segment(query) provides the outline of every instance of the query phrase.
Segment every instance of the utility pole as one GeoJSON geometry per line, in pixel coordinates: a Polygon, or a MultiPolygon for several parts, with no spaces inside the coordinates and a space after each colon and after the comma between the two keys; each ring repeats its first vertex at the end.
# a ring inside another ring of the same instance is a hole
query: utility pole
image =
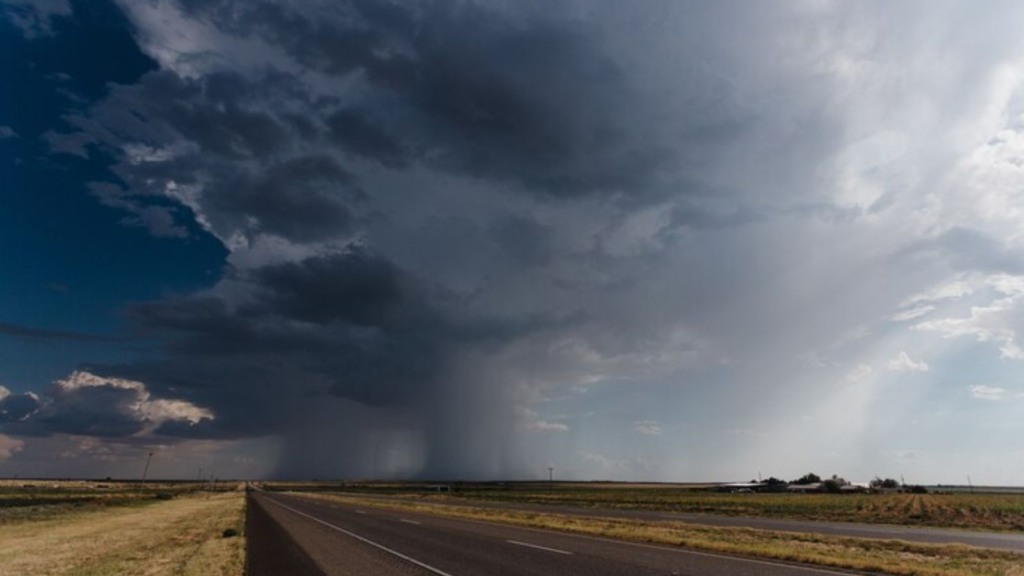
{"type": "Polygon", "coordinates": [[[549,483],[553,482],[553,467],[548,467],[549,475],[549,483]]]}
{"type": "Polygon", "coordinates": [[[973,485],[971,479],[970,475],[968,473],[967,477],[969,489],[971,493],[974,493],[973,485]]]}
{"type": "Polygon", "coordinates": [[[145,466],[142,475],[140,486],[140,491],[144,486],[146,480],[151,459],[154,453],[151,450],[148,454],[145,466]]]}

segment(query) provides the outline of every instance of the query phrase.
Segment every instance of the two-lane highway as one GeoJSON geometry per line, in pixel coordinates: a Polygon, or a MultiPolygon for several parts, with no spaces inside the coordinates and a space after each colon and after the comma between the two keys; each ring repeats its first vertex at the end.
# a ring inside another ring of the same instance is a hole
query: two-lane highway
{"type": "Polygon", "coordinates": [[[520,576],[549,574],[563,576],[663,576],[667,575],[792,576],[838,575],[846,572],[750,559],[738,558],[665,547],[631,543],[524,528],[356,506],[281,494],[253,493],[250,516],[263,519],[250,526],[248,576],[268,576],[276,574],[377,575],[432,574],[436,576],[520,576]],[[296,565],[284,568],[287,556],[297,554],[296,544],[311,565],[301,568],[302,558],[295,558],[296,565]],[[273,522],[283,534],[267,528],[264,522],[273,522]],[[278,564],[277,568],[266,565],[272,556],[278,564]]]}

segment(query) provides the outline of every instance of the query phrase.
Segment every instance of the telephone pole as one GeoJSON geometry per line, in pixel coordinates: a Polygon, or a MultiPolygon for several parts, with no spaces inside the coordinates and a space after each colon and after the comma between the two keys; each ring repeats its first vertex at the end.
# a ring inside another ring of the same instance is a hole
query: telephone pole
{"type": "Polygon", "coordinates": [[[151,451],[148,453],[146,463],[142,475],[140,486],[140,491],[144,486],[146,480],[151,459],[154,453],[151,451]]]}
{"type": "Polygon", "coordinates": [[[549,475],[549,483],[553,482],[553,467],[548,467],[549,475]]]}

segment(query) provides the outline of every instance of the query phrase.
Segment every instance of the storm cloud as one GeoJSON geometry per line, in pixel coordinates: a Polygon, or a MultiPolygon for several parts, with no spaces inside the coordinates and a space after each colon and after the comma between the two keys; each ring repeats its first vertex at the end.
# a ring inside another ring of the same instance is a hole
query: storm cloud
{"type": "MultiPolygon", "coordinates": [[[[734,2],[258,2],[167,0],[121,3],[140,49],[157,63],[135,82],[112,85],[100,101],[66,116],[67,130],[47,136],[54,153],[70,149],[111,159],[110,173],[90,185],[96,198],[161,237],[211,234],[229,251],[223,269],[209,287],[123,307],[131,333],[152,343],[157,353],[96,371],[137,383],[159,398],[185,398],[194,411],[157,412],[134,388],[110,384],[55,393],[29,418],[55,432],[109,438],[147,434],[209,439],[282,438],[275,474],[318,476],[543,477],[549,464],[576,478],[745,478],[760,468],[784,477],[830,466],[847,477],[883,473],[901,451],[935,455],[937,429],[967,429],[948,454],[914,461],[922,476],[973,457],[970,442],[986,437],[981,410],[1010,428],[1021,408],[1006,381],[1019,358],[1020,214],[1024,63],[1015,5],[734,2]],[[1007,389],[971,413],[946,410],[974,390],[1007,389]],[[982,384],[963,367],[996,364],[982,384]]],[[[17,22],[38,35],[58,10],[17,10],[17,22]]],[[[989,457],[1013,448],[998,442],[989,457]]]]}

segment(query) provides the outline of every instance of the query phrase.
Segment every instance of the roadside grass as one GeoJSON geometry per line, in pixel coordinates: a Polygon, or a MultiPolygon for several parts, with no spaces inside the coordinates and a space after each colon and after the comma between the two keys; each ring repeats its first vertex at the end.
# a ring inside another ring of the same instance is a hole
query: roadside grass
{"type": "Polygon", "coordinates": [[[223,538],[225,529],[232,529],[241,535],[244,524],[245,492],[239,489],[230,492],[186,494],[169,499],[134,500],[128,505],[91,506],[72,510],[56,504],[58,511],[44,510],[33,518],[9,519],[0,524],[0,576],[10,576],[30,574],[44,576],[172,575],[201,576],[241,576],[244,568],[244,537],[223,538]]]}
{"type": "Polygon", "coordinates": [[[42,519],[61,516],[75,512],[115,506],[144,505],[153,500],[168,499],[196,492],[202,488],[202,484],[187,482],[152,482],[144,484],[130,482],[60,481],[26,481],[0,480],[0,526],[13,522],[42,519]]]}
{"type": "Polygon", "coordinates": [[[460,506],[441,506],[422,501],[402,500],[390,501],[320,493],[308,496],[363,506],[417,512],[440,516],[555,530],[576,534],[613,538],[627,541],[678,546],[696,550],[813,564],[823,566],[906,576],[1024,576],[1024,554],[958,545],[934,545],[892,540],[868,539],[750,529],[706,526],[685,523],[612,518],[586,518],[559,514],[460,506]]]}

